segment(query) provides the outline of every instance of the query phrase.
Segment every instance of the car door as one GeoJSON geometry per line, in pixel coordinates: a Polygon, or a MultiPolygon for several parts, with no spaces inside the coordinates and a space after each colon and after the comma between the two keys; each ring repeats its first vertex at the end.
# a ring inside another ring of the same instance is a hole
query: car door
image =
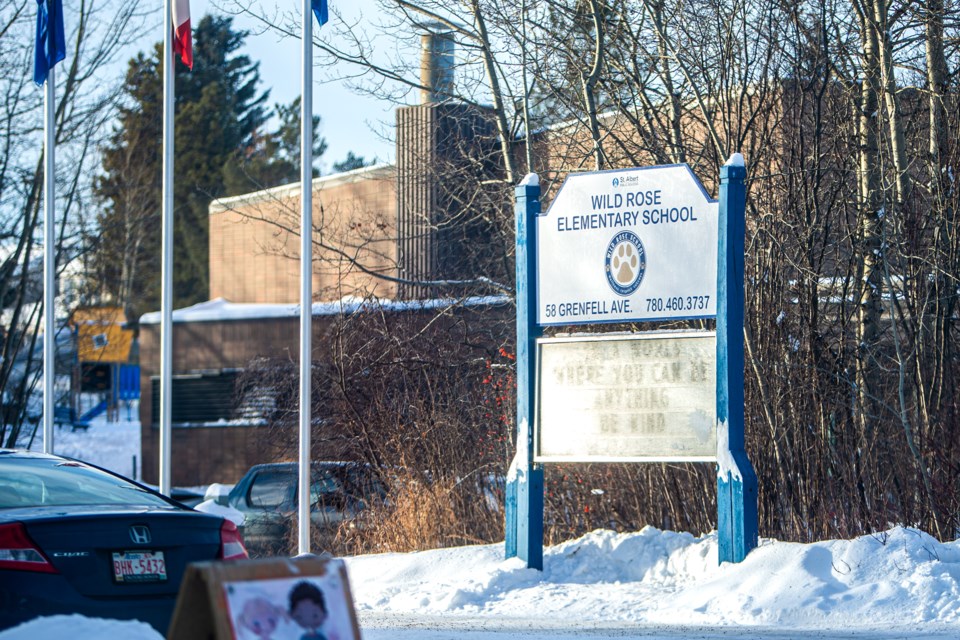
{"type": "Polygon", "coordinates": [[[243,535],[246,544],[261,553],[277,553],[284,548],[292,516],[295,511],[294,493],[297,477],[288,469],[264,469],[257,472],[252,479],[238,507],[245,515],[243,535]]]}

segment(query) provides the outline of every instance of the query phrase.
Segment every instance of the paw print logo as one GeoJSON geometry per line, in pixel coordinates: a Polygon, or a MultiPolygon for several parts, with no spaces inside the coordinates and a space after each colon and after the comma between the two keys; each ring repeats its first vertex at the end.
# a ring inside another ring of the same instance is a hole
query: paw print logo
{"type": "Polygon", "coordinates": [[[620,243],[611,261],[612,268],[616,281],[622,285],[627,286],[634,280],[639,261],[636,252],[631,243],[620,243]]]}
{"type": "Polygon", "coordinates": [[[622,231],[614,236],[608,246],[605,257],[605,269],[608,282],[615,293],[625,297],[635,292],[642,282],[646,267],[646,259],[645,250],[641,241],[635,234],[629,231],[622,231]]]}

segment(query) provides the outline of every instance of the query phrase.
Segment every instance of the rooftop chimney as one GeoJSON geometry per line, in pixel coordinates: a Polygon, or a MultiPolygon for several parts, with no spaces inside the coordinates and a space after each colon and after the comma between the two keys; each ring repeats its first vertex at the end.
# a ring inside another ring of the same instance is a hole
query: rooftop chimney
{"type": "Polygon", "coordinates": [[[421,104],[436,103],[450,98],[453,90],[454,78],[454,40],[451,32],[447,26],[437,22],[420,25],[427,30],[421,36],[421,85],[425,88],[421,89],[421,104]]]}

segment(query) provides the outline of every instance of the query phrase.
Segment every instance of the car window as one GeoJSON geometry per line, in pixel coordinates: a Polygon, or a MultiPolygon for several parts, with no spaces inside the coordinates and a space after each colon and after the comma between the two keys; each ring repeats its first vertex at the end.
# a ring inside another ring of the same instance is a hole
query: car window
{"type": "Polygon", "coordinates": [[[340,481],[329,472],[320,472],[313,474],[311,489],[311,493],[314,498],[321,495],[326,494],[338,493],[342,491],[342,487],[340,481]]]}
{"type": "Polygon", "coordinates": [[[342,484],[339,478],[330,470],[315,471],[312,475],[311,494],[311,504],[316,506],[320,505],[328,507],[342,508],[344,501],[344,492],[342,484]]]}
{"type": "Polygon", "coordinates": [[[279,508],[289,501],[292,483],[295,483],[295,477],[289,473],[277,471],[261,471],[254,478],[247,499],[249,506],[257,508],[279,508]]]}
{"type": "Polygon", "coordinates": [[[348,492],[357,497],[362,497],[367,500],[382,500],[385,496],[386,490],[382,483],[372,471],[367,468],[355,468],[350,471],[347,479],[348,492]]]}
{"type": "Polygon", "coordinates": [[[12,508],[36,506],[99,505],[125,505],[172,506],[163,498],[121,478],[77,462],[45,458],[0,457],[0,508],[12,508]]]}

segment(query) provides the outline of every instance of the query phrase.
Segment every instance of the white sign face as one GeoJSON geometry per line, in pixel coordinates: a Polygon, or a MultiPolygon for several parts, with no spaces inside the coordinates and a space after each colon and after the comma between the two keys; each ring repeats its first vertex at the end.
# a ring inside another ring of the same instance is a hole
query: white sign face
{"type": "Polygon", "coordinates": [[[550,325],[714,317],[716,313],[718,222],[718,207],[686,164],[569,175],[546,214],[537,218],[537,246],[538,324],[550,325]]]}
{"type": "Polygon", "coordinates": [[[543,339],[538,341],[539,368],[535,460],[540,462],[716,461],[716,337],[714,332],[652,332],[644,334],[543,339]]]}

